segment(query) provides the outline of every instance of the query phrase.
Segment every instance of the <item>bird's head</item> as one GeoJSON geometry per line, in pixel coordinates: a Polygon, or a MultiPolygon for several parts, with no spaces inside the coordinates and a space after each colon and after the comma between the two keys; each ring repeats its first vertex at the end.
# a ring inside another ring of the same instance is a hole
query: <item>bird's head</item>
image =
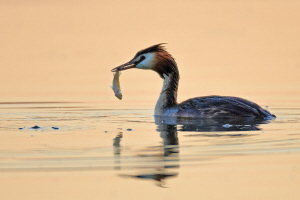
{"type": "Polygon", "coordinates": [[[133,59],[126,63],[111,70],[112,72],[119,71],[136,68],[140,69],[151,70],[155,71],[163,78],[164,78],[164,74],[167,75],[173,72],[174,71],[178,72],[177,66],[175,61],[173,57],[168,53],[163,45],[165,43],[161,43],[161,44],[154,45],[140,51],[136,53],[136,54],[133,59]]]}

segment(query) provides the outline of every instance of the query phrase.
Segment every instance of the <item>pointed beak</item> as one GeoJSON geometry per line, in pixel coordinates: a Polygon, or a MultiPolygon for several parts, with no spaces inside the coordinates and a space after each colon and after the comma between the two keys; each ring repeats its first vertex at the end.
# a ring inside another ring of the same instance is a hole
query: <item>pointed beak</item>
{"type": "Polygon", "coordinates": [[[127,70],[127,69],[136,68],[137,65],[142,62],[145,58],[145,56],[141,56],[139,60],[138,61],[134,61],[134,59],[133,59],[130,61],[126,63],[111,70],[113,72],[127,70]]]}
{"type": "Polygon", "coordinates": [[[130,62],[126,63],[111,70],[112,72],[121,71],[133,68],[135,68],[138,63],[134,62],[133,64],[130,60],[130,62]]]}

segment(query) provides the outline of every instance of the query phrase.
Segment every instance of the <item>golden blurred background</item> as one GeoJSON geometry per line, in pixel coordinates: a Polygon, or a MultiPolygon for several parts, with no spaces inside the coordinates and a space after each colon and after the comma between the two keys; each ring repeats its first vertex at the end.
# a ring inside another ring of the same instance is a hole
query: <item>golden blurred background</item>
{"type": "Polygon", "coordinates": [[[181,76],[179,91],[179,101],[191,97],[217,94],[221,95],[240,96],[256,101],[260,104],[273,106],[290,105],[299,101],[300,76],[300,1],[293,0],[239,1],[233,0],[171,1],[167,0],[141,1],[61,1],[55,0],[47,1],[29,0],[31,1],[11,0],[9,1],[0,1],[0,20],[1,28],[0,37],[0,64],[1,68],[0,81],[1,101],[100,101],[104,107],[112,102],[125,107],[130,105],[151,106],[155,104],[162,82],[156,73],[140,70],[130,70],[122,73],[121,84],[124,100],[120,103],[114,96],[110,88],[112,77],[111,69],[130,60],[137,51],[154,44],[165,42],[167,48],[177,61],[181,76]]]}

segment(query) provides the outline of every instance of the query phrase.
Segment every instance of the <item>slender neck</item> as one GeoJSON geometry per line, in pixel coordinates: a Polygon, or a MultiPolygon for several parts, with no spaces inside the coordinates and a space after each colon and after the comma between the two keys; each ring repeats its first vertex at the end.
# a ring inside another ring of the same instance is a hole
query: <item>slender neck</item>
{"type": "Polygon", "coordinates": [[[179,79],[179,74],[177,68],[176,69],[176,70],[171,72],[166,75],[167,74],[163,74],[163,80],[164,78],[163,85],[163,86],[158,100],[156,104],[155,111],[155,115],[163,115],[167,109],[171,109],[176,107],[177,103],[177,94],[179,79]]]}

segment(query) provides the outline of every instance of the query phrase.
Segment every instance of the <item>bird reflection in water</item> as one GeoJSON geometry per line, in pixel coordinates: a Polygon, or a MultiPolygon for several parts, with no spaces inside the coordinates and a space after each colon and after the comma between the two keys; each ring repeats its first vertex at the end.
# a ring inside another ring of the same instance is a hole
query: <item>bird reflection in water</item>
{"type": "MultiPolygon", "coordinates": [[[[160,122],[157,126],[157,131],[160,132],[160,135],[163,141],[163,145],[160,149],[162,153],[158,155],[143,155],[139,154],[136,158],[140,158],[140,162],[142,163],[146,160],[143,159],[149,157],[154,158],[148,166],[142,167],[133,167],[140,170],[141,170],[138,174],[126,174],[118,175],[122,177],[133,178],[144,180],[154,180],[157,186],[165,187],[165,180],[168,178],[175,177],[179,174],[175,170],[179,168],[179,148],[178,143],[177,130],[176,126],[172,125],[168,125],[160,122]]],[[[121,131],[119,132],[113,141],[114,153],[115,161],[115,165],[114,170],[122,170],[122,151],[121,140],[123,136],[121,131]]],[[[153,152],[153,147],[149,147],[150,151],[153,152]]]]}
{"type": "MultiPolygon", "coordinates": [[[[142,172],[135,174],[122,174],[121,177],[134,178],[142,180],[154,180],[157,186],[164,187],[166,179],[178,176],[178,168],[180,167],[179,150],[178,131],[183,132],[199,132],[184,136],[220,137],[224,136],[229,137],[241,137],[250,136],[254,134],[246,134],[245,131],[257,131],[261,130],[260,125],[269,123],[271,120],[259,119],[205,119],[187,118],[169,117],[159,116],[155,118],[155,123],[157,126],[157,130],[160,134],[163,144],[160,150],[163,152],[163,156],[159,155],[150,155],[152,159],[154,156],[156,160],[154,160],[146,167],[135,167],[138,169],[142,168],[142,172]],[[236,133],[242,131],[242,133],[236,133]]],[[[119,132],[113,141],[115,160],[115,170],[121,170],[121,154],[122,150],[121,147],[122,132],[119,132]]],[[[138,155],[142,162],[145,161],[141,158],[149,157],[149,155],[143,155],[145,156],[138,155]]]]}
{"type": "Polygon", "coordinates": [[[201,132],[222,132],[245,131],[257,131],[261,130],[260,125],[262,124],[266,124],[273,120],[274,119],[262,119],[244,118],[218,119],[213,118],[209,119],[197,118],[185,118],[175,117],[161,116],[155,118],[156,122],[157,123],[161,123],[169,125],[180,125],[178,131],[201,132]]]}

